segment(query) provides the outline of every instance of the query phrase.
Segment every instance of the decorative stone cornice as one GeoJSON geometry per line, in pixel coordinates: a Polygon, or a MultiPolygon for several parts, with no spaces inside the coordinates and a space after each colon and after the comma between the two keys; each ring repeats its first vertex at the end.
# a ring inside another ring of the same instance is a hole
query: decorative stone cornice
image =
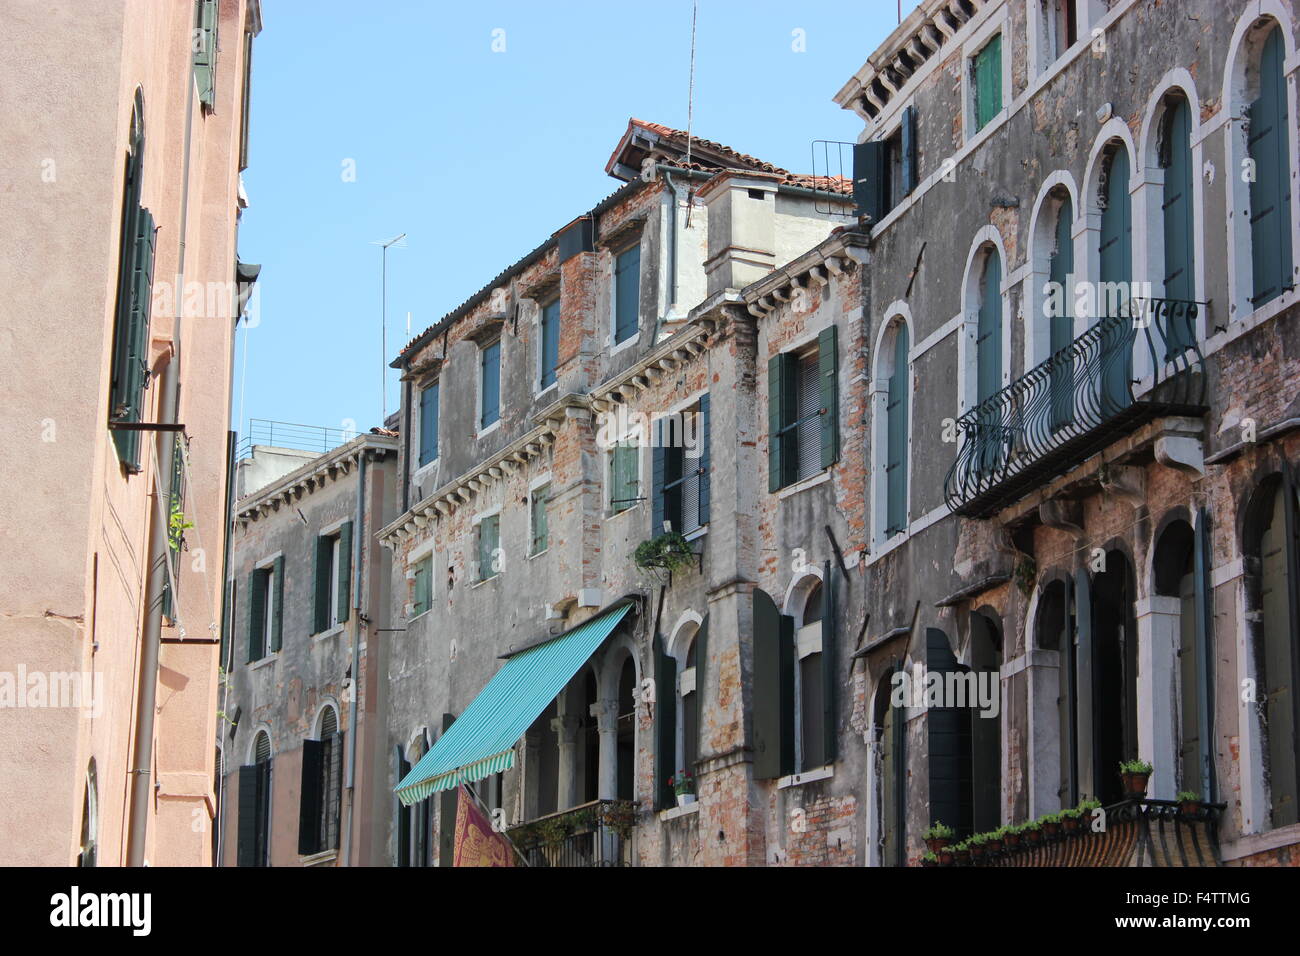
{"type": "Polygon", "coordinates": [[[799,291],[828,284],[833,276],[837,276],[868,260],[869,256],[869,239],[866,234],[854,231],[845,231],[834,234],[809,251],[742,290],[741,295],[750,314],[761,319],[793,299],[799,291]]]}
{"type": "Polygon", "coordinates": [[[398,439],[393,437],[365,433],[337,448],[309,461],[303,466],[239,500],[235,507],[235,515],[242,525],[278,511],[282,505],[290,505],[329,483],[347,476],[363,457],[370,461],[379,460],[397,451],[398,439]]]}
{"type": "Polygon", "coordinates": [[[642,392],[656,387],[664,376],[693,361],[695,357],[707,351],[710,343],[712,327],[703,323],[691,323],[675,333],[624,372],[598,385],[590,394],[590,408],[599,413],[626,402],[642,392]]]}

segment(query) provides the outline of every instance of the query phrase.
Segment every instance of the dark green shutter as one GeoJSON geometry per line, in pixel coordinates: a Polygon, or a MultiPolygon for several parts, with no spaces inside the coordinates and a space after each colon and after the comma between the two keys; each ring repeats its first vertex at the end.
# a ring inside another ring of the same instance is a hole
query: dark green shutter
{"type": "Polygon", "coordinates": [[[248,662],[254,662],[264,657],[265,637],[263,632],[265,619],[265,590],[260,579],[263,573],[255,569],[249,576],[248,662]]]}
{"type": "MultiPolygon", "coordinates": [[[[449,867],[453,865],[454,857],[456,817],[458,810],[458,792],[455,788],[440,792],[438,808],[439,866],[449,867]]],[[[441,720],[442,725],[441,734],[445,735],[456,719],[452,714],[444,713],[441,720]]],[[[426,733],[426,745],[429,739],[426,733]]],[[[419,865],[428,865],[423,862],[419,865]]]]}
{"type": "Polygon", "coordinates": [[[835,590],[837,582],[832,573],[832,564],[828,560],[824,566],[823,586],[821,590],[822,604],[821,614],[822,641],[821,660],[823,691],[823,752],[824,764],[830,765],[837,760],[838,675],[837,670],[837,628],[835,590]]]}
{"type": "Polygon", "coordinates": [[[322,741],[308,739],[303,741],[300,786],[300,809],[298,835],[298,854],[303,855],[315,854],[323,849],[320,842],[322,813],[323,747],[322,741]]]}
{"type": "Polygon", "coordinates": [[[312,634],[318,634],[329,628],[329,576],[331,568],[331,555],[330,538],[318,535],[315,539],[313,579],[313,609],[312,634]]]}
{"type": "Polygon", "coordinates": [[[278,652],[282,647],[283,616],[284,574],[285,563],[282,555],[275,558],[273,574],[275,591],[273,613],[271,624],[272,631],[270,636],[271,652],[278,652]]]}
{"type": "MultiPolygon", "coordinates": [[[[697,722],[698,742],[696,751],[697,757],[704,753],[704,749],[706,721],[705,716],[712,701],[706,699],[706,690],[707,674],[709,616],[706,612],[695,637],[695,690],[698,718],[697,722]]],[[[695,768],[687,768],[693,772],[695,768]]]]}
{"type": "Polygon", "coordinates": [[[997,115],[1002,108],[1002,95],[1001,34],[996,34],[975,57],[975,79],[976,91],[975,96],[976,130],[981,129],[997,115]]]}
{"type": "Polygon", "coordinates": [[[853,154],[853,194],[858,216],[870,219],[872,223],[879,222],[888,210],[888,198],[885,193],[886,183],[886,143],[882,141],[855,144],[853,154]]]}
{"type": "MultiPolygon", "coordinates": [[[[1114,289],[1126,289],[1132,278],[1131,232],[1131,203],[1129,191],[1129,160],[1126,150],[1121,146],[1112,151],[1106,183],[1107,199],[1101,217],[1100,262],[1100,279],[1102,286],[1098,294],[1097,312],[1105,318],[1128,305],[1111,301],[1114,289]]],[[[1125,325],[1117,328],[1114,334],[1107,334],[1102,345],[1104,357],[1102,370],[1103,412],[1108,415],[1130,404],[1132,353],[1131,338],[1125,325]]]]}
{"type": "Polygon", "coordinates": [[[1050,260],[1049,280],[1057,291],[1054,297],[1060,306],[1060,314],[1049,315],[1049,350],[1054,359],[1050,374],[1050,387],[1052,399],[1052,426],[1057,429],[1073,420],[1073,358],[1060,353],[1073,342],[1073,317],[1070,299],[1069,276],[1073,272],[1072,203],[1067,196],[1058,207],[1055,235],[1055,248],[1050,260]]]}
{"type": "Polygon", "coordinates": [[[209,108],[213,107],[215,95],[215,65],[217,54],[217,12],[218,4],[217,0],[199,0],[197,21],[196,44],[199,48],[193,51],[193,64],[200,101],[209,108]]]}
{"type": "Polygon", "coordinates": [[[768,366],[768,436],[769,452],[768,486],[769,492],[775,492],[786,484],[786,475],[789,469],[786,463],[787,458],[794,461],[796,449],[790,449],[790,454],[786,454],[786,443],[782,431],[788,419],[787,404],[793,401],[793,389],[789,387],[790,365],[789,357],[783,353],[771,357],[768,366]]]}
{"type": "Polygon", "coordinates": [[[260,765],[248,765],[239,767],[238,779],[237,867],[253,867],[263,865],[259,853],[259,828],[260,802],[259,797],[260,765]]]}
{"type": "Polygon", "coordinates": [[[351,597],[352,550],[353,542],[353,522],[347,521],[341,527],[339,533],[339,561],[337,603],[337,618],[340,623],[348,621],[351,597]]]}
{"type": "MultiPolygon", "coordinates": [[[[970,723],[972,708],[968,707],[930,707],[926,710],[930,804],[930,823],[942,822],[952,827],[960,838],[970,834],[972,827],[972,756],[970,723]]],[[[952,652],[944,631],[927,627],[927,649],[926,666],[930,674],[944,674],[963,671],[952,652]]]]}
{"type": "Polygon", "coordinates": [[[698,501],[699,522],[701,526],[708,524],[710,520],[711,465],[710,448],[710,397],[707,393],[700,397],[700,430],[699,439],[701,443],[700,454],[697,460],[699,470],[698,501]]]}
{"type": "Polygon", "coordinates": [[[1192,184],[1190,139],[1191,132],[1190,111],[1186,98],[1179,98],[1171,104],[1165,122],[1165,142],[1166,158],[1162,201],[1164,245],[1164,297],[1189,301],[1195,299],[1194,290],[1192,184]]]}
{"type": "Polygon", "coordinates": [[[658,441],[652,449],[652,484],[651,493],[652,517],[651,538],[664,533],[663,524],[665,519],[664,498],[666,475],[666,459],[668,449],[663,447],[662,441],[658,441]]]}
{"type": "Polygon", "coordinates": [[[774,779],[794,772],[794,704],[793,669],[794,661],[793,618],[781,614],[769,595],[759,588],[753,591],[753,692],[754,774],[756,779],[774,779]]]}
{"type": "Polygon", "coordinates": [[[886,423],[887,434],[886,495],[886,537],[905,531],[908,525],[907,498],[907,469],[909,410],[908,379],[909,365],[909,337],[906,325],[900,324],[895,332],[893,370],[888,385],[886,423]]]}
{"type": "Polygon", "coordinates": [[[1002,330],[1001,267],[1000,257],[995,250],[990,250],[985,261],[981,286],[981,299],[978,322],[976,349],[977,353],[977,401],[983,402],[989,399],[1001,389],[1002,330]]]}
{"type": "Polygon", "coordinates": [[[231,635],[233,631],[233,616],[235,605],[235,598],[236,586],[233,580],[224,581],[223,610],[220,635],[219,666],[229,670],[228,648],[231,644],[231,635]]]}
{"type": "Polygon", "coordinates": [[[662,637],[656,633],[653,643],[653,650],[655,665],[655,778],[654,793],[656,810],[668,808],[674,804],[674,793],[669,781],[676,772],[676,715],[677,669],[676,661],[665,652],[662,637]]]}
{"type": "MultiPolygon", "coordinates": [[[[411,808],[405,805],[394,795],[395,806],[394,837],[396,846],[394,855],[395,865],[399,867],[407,867],[411,866],[410,849],[411,808]]],[[[395,749],[395,773],[398,783],[405,778],[411,768],[404,756],[402,748],[399,744],[395,749]]]]}
{"type": "Polygon", "coordinates": [[[615,296],[616,300],[615,343],[621,343],[634,334],[639,326],[639,285],[640,247],[638,242],[617,256],[615,268],[615,296]]]}
{"type": "Polygon", "coordinates": [[[1076,709],[1075,718],[1076,761],[1075,784],[1080,797],[1097,797],[1099,778],[1094,752],[1096,708],[1095,704],[1093,642],[1092,628],[1091,583],[1087,569],[1081,568],[1074,572],[1075,600],[1076,709]]]}
{"type": "MultiPolygon", "coordinates": [[[[133,226],[123,266],[127,277],[126,310],[125,321],[119,328],[117,367],[110,403],[110,420],[126,422],[143,421],[144,394],[148,365],[150,312],[156,237],[156,229],[153,217],[148,208],[138,207],[131,218],[133,226]]],[[[131,471],[139,471],[140,432],[122,430],[112,432],[121,459],[131,471]]]]}
{"type": "Polygon", "coordinates": [[[1281,28],[1275,25],[1263,43],[1259,64],[1259,97],[1249,108],[1248,152],[1255,165],[1255,177],[1250,187],[1253,287],[1252,304],[1257,308],[1292,287],[1291,196],[1287,96],[1281,28]]]}
{"type": "Polygon", "coordinates": [[[838,460],[839,452],[837,327],[832,324],[818,335],[819,352],[818,357],[822,412],[820,427],[821,451],[821,468],[828,468],[838,460]]]}
{"type": "Polygon", "coordinates": [[[902,193],[907,195],[914,191],[918,183],[919,174],[916,125],[916,111],[914,106],[908,105],[902,112],[900,133],[901,131],[902,193]]]}
{"type": "Polygon", "coordinates": [[[1200,508],[1195,533],[1194,574],[1196,679],[1197,687],[1197,731],[1199,780],[1185,781],[1183,786],[1198,790],[1204,800],[1214,801],[1216,789],[1215,770],[1211,745],[1213,729],[1213,679],[1215,663],[1213,629],[1213,584],[1212,579],[1213,557],[1210,535],[1210,517],[1207,509],[1200,508]]]}

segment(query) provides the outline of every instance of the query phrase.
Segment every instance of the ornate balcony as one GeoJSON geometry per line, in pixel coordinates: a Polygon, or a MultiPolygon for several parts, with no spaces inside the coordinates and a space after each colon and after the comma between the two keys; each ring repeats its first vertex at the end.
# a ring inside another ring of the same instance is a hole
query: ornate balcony
{"type": "Polygon", "coordinates": [[[945,500],[955,513],[974,518],[987,518],[1045,482],[1060,475],[1144,423],[1161,416],[1203,416],[1206,380],[1195,329],[1200,303],[1167,299],[1135,299],[1123,313],[1104,318],[1054,355],[957,419],[961,447],[945,481],[945,500]],[[1146,365],[1135,379],[1135,357],[1146,365]]]}
{"type": "Polygon", "coordinates": [[[509,829],[505,832],[531,867],[600,867],[633,865],[631,834],[636,822],[637,802],[623,800],[598,800],[569,809],[550,814],[509,829]]]}

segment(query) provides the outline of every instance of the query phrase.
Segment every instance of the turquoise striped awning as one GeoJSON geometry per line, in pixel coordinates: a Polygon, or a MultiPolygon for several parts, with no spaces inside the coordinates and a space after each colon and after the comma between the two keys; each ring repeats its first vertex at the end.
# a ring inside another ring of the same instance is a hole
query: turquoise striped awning
{"type": "Polygon", "coordinates": [[[404,805],[412,805],[434,793],[480,779],[513,766],[515,744],[627,614],[631,607],[630,603],[612,609],[562,635],[511,657],[436,743],[399,783],[394,791],[404,805]]]}

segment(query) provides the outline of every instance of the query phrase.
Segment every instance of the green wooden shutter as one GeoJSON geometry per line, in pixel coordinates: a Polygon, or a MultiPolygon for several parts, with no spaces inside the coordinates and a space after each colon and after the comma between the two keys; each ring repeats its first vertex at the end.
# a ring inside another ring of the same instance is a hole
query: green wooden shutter
{"type": "Polygon", "coordinates": [[[615,343],[621,343],[634,334],[639,326],[639,314],[640,248],[639,242],[617,256],[615,270],[615,296],[616,300],[615,343]]]}
{"type": "MultiPolygon", "coordinates": [[[[127,256],[128,284],[127,312],[121,343],[120,370],[111,400],[110,416],[114,421],[137,422],[143,420],[144,392],[147,380],[150,312],[156,236],[156,225],[148,208],[139,207],[133,216],[134,230],[127,256]]],[[[123,430],[112,432],[120,458],[131,472],[139,471],[140,432],[123,430]]]]}
{"type": "Polygon", "coordinates": [[[1275,25],[1264,42],[1259,62],[1260,96],[1249,108],[1248,152],[1255,165],[1255,177],[1250,187],[1253,287],[1252,304],[1259,307],[1292,287],[1291,197],[1287,97],[1281,29],[1275,25]]]}
{"type": "MultiPolygon", "coordinates": [[[[652,484],[651,493],[652,517],[651,538],[664,533],[663,524],[666,519],[664,503],[666,476],[666,460],[668,451],[659,440],[652,449],[652,484]]],[[[674,524],[674,530],[681,530],[674,524]]]]}
{"type": "Polygon", "coordinates": [[[880,221],[888,210],[888,197],[886,193],[886,142],[877,140],[864,143],[855,144],[853,154],[854,200],[858,216],[869,219],[873,223],[880,221]]]}
{"type": "Polygon", "coordinates": [[[1073,317],[1070,302],[1069,276],[1073,271],[1072,204],[1067,196],[1058,208],[1055,235],[1055,248],[1050,259],[1049,281],[1059,290],[1057,294],[1061,315],[1049,315],[1049,348],[1054,360],[1050,373],[1050,386],[1052,397],[1052,424],[1055,429],[1073,421],[1073,358],[1062,353],[1073,341],[1073,317]]]}
{"type": "MultiPolygon", "coordinates": [[[[706,698],[706,687],[708,672],[708,640],[709,616],[706,612],[695,637],[695,691],[698,717],[697,724],[698,740],[696,752],[697,757],[704,753],[704,749],[707,707],[711,704],[706,698]]],[[[694,767],[687,768],[694,773],[694,767]]]]}
{"type": "Polygon", "coordinates": [[[753,591],[753,693],[754,773],[756,779],[774,779],[794,772],[794,696],[793,673],[794,660],[793,619],[780,613],[770,596],[760,589],[753,591]]]}
{"type": "Polygon", "coordinates": [[[837,328],[833,324],[818,334],[819,353],[818,358],[822,412],[820,425],[821,457],[821,468],[828,468],[838,460],[839,449],[837,328]]]}
{"type": "Polygon", "coordinates": [[[260,765],[246,765],[239,768],[238,776],[237,867],[253,867],[263,865],[258,853],[258,819],[260,811],[259,788],[260,765]]]}
{"type": "Polygon", "coordinates": [[[323,849],[320,842],[322,813],[323,741],[305,739],[302,748],[302,764],[300,782],[300,808],[298,834],[298,854],[303,855],[315,854],[323,849]]]}
{"type": "MultiPolygon", "coordinates": [[[[929,707],[926,712],[930,801],[930,823],[942,822],[956,829],[959,839],[970,834],[972,826],[972,757],[970,723],[972,710],[968,707],[929,707]]],[[[931,674],[946,674],[963,670],[952,653],[945,632],[935,628],[927,628],[926,667],[931,674]]]]}
{"type": "Polygon", "coordinates": [[[248,589],[249,593],[248,642],[248,663],[256,661],[264,657],[265,637],[264,631],[266,593],[261,581],[262,572],[255,570],[250,574],[248,589]]]}
{"type": "Polygon", "coordinates": [[[282,555],[275,558],[273,574],[274,584],[274,603],[271,624],[272,632],[270,636],[271,652],[278,652],[282,647],[283,616],[284,574],[285,563],[282,555]]]}
{"type": "Polygon", "coordinates": [[[981,129],[997,115],[1002,108],[1002,93],[1001,34],[997,34],[976,54],[974,67],[976,88],[975,95],[976,130],[981,129]]]}
{"type": "Polygon", "coordinates": [[[421,391],[420,414],[420,437],[419,463],[422,467],[438,458],[438,447],[440,400],[440,384],[436,381],[421,391]]]}
{"type": "Polygon", "coordinates": [[[337,596],[337,618],[340,623],[345,622],[349,619],[349,611],[351,602],[353,530],[353,521],[347,521],[341,527],[339,533],[339,580],[337,596]]]}
{"type": "Polygon", "coordinates": [[[197,23],[194,35],[193,64],[200,102],[209,109],[213,107],[215,99],[215,69],[218,41],[218,0],[198,0],[197,23]]]}
{"type": "Polygon", "coordinates": [[[886,535],[891,536],[905,530],[908,524],[907,501],[907,467],[909,412],[908,377],[909,365],[909,337],[906,325],[900,324],[895,332],[893,373],[888,383],[886,424],[887,434],[886,497],[886,535]]]}
{"type": "MultiPolygon", "coordinates": [[[[1111,301],[1115,293],[1107,290],[1126,289],[1132,278],[1131,231],[1131,204],[1129,190],[1129,159],[1123,146],[1114,149],[1110,160],[1106,184],[1107,200],[1101,216],[1100,261],[1100,279],[1102,286],[1098,294],[1098,311],[1105,319],[1126,308],[1126,302],[1111,301]]],[[[1103,412],[1109,416],[1131,403],[1132,342],[1126,326],[1120,326],[1103,340],[1102,393],[1103,412]]]]}
{"type": "Polygon", "coordinates": [[[672,806],[676,799],[668,780],[676,773],[676,715],[677,665],[675,660],[665,652],[661,635],[656,634],[654,638],[655,680],[655,809],[664,809],[672,806]]]}
{"type": "Polygon", "coordinates": [[[824,565],[823,585],[821,590],[822,604],[822,648],[820,656],[823,688],[823,752],[824,764],[830,765],[837,760],[838,675],[837,670],[837,628],[835,591],[837,582],[832,573],[832,564],[828,560],[824,565]]]}
{"type": "Polygon", "coordinates": [[[711,479],[711,465],[710,444],[711,440],[710,417],[710,395],[706,393],[700,397],[700,408],[699,439],[701,443],[700,454],[696,460],[699,468],[698,503],[699,522],[701,526],[708,524],[710,520],[711,479]]]}
{"type": "Polygon", "coordinates": [[[1194,573],[1196,682],[1197,688],[1197,763],[1200,778],[1190,781],[1190,789],[1196,789],[1206,801],[1214,800],[1217,787],[1212,747],[1215,658],[1213,626],[1213,586],[1212,579],[1213,557],[1210,535],[1210,518],[1208,509],[1200,508],[1195,532],[1194,573]]]}
{"type": "Polygon", "coordinates": [[[901,121],[901,130],[902,191],[904,195],[911,194],[918,184],[919,174],[916,124],[916,111],[914,106],[910,105],[903,110],[901,121]]]}
{"type": "Polygon", "coordinates": [[[234,580],[226,580],[223,586],[223,609],[220,634],[219,666],[225,669],[229,669],[228,649],[231,644],[231,636],[233,629],[233,618],[236,586],[234,580]]]}
{"type": "MultiPolygon", "coordinates": [[[[977,329],[976,349],[977,379],[977,401],[984,404],[1001,390],[1002,370],[1002,334],[1001,263],[997,250],[989,250],[985,261],[981,285],[981,298],[977,329]]],[[[980,471],[986,473],[996,468],[1001,460],[1001,412],[995,408],[980,412],[976,437],[980,448],[978,458],[980,471]]]]}
{"type": "Polygon", "coordinates": [[[1096,707],[1094,697],[1094,668],[1092,627],[1091,584],[1087,569],[1080,568],[1074,572],[1076,617],[1075,624],[1076,685],[1075,716],[1076,764],[1075,783],[1079,797],[1096,797],[1099,778],[1094,753],[1096,707]]]}
{"type": "Polygon", "coordinates": [[[1192,206],[1192,184],[1190,139],[1191,131],[1189,106],[1186,99],[1180,98],[1170,106],[1165,122],[1165,142],[1166,156],[1162,202],[1164,243],[1164,297],[1189,301],[1194,299],[1194,284],[1192,206]]]}
{"type": "Polygon", "coordinates": [[[782,431],[785,424],[785,405],[790,399],[789,391],[786,387],[787,369],[787,355],[777,354],[770,358],[768,366],[768,490],[773,493],[783,487],[786,468],[784,463],[786,443],[782,431]]]}

